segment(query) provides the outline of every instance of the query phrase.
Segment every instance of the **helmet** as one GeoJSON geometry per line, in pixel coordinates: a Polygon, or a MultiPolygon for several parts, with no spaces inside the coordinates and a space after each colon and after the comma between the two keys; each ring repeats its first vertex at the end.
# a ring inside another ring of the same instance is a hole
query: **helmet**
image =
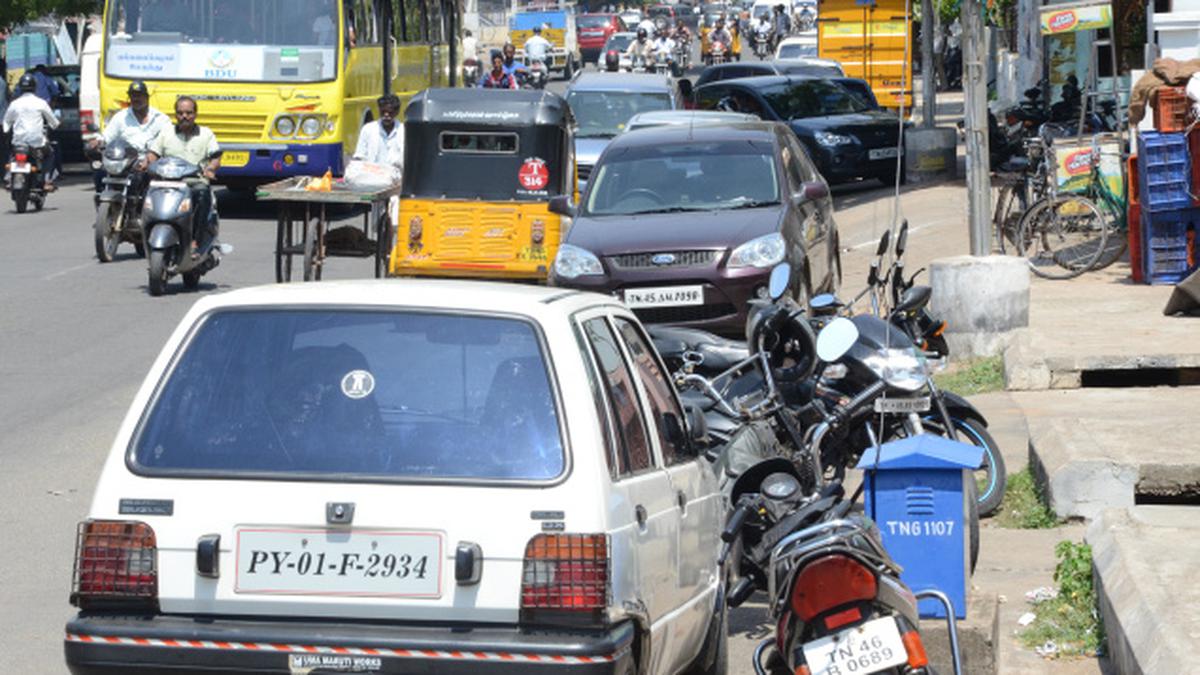
{"type": "Polygon", "coordinates": [[[639,27],[637,31],[637,38],[640,40],[647,38],[647,29],[639,27]]]}
{"type": "Polygon", "coordinates": [[[33,93],[36,89],[37,83],[35,78],[32,73],[27,72],[21,76],[18,82],[17,88],[19,92],[26,93],[33,93]]]}
{"type": "Polygon", "coordinates": [[[128,95],[140,94],[143,95],[149,95],[148,89],[143,80],[133,80],[130,84],[127,90],[128,95]]]}
{"type": "Polygon", "coordinates": [[[542,31],[542,28],[539,24],[538,26],[534,26],[532,30],[535,35],[540,35],[542,31]]]}

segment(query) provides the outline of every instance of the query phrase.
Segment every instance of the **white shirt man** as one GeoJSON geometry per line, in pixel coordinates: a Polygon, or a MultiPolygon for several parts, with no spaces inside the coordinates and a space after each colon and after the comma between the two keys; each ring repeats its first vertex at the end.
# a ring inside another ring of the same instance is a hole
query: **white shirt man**
{"type": "Polygon", "coordinates": [[[539,32],[528,39],[523,46],[525,54],[525,60],[527,63],[535,61],[547,62],[547,57],[553,45],[547,40],[541,36],[539,32]]]}
{"type": "Polygon", "coordinates": [[[59,125],[59,121],[47,103],[33,92],[27,92],[11,102],[4,114],[2,128],[5,133],[12,131],[12,145],[23,145],[33,148],[40,148],[47,145],[48,140],[44,131],[45,126],[55,130],[59,125]]]}
{"type": "Polygon", "coordinates": [[[655,39],[653,43],[654,53],[658,56],[670,58],[672,56],[676,46],[675,40],[668,36],[660,36],[655,39]]]}
{"type": "Polygon", "coordinates": [[[135,112],[132,108],[128,108],[115,114],[104,128],[103,136],[105,144],[112,144],[119,138],[138,150],[139,154],[144,155],[160,132],[173,126],[169,117],[152,107],[148,107],[144,119],[139,121],[135,112]]]}
{"type": "Polygon", "coordinates": [[[402,170],[404,159],[404,125],[396,119],[400,106],[399,99],[392,94],[380,98],[378,103],[381,119],[367,124],[361,130],[353,158],[375,164],[390,165],[402,170]],[[391,127],[390,131],[385,127],[385,123],[391,127]]]}
{"type": "Polygon", "coordinates": [[[657,31],[657,25],[651,18],[645,18],[638,24],[637,29],[645,30],[648,35],[653,36],[657,31]]]}

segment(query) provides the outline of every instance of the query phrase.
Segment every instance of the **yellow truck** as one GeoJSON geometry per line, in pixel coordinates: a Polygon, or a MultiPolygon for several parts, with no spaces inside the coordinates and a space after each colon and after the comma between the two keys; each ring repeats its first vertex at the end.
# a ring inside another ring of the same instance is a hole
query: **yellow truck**
{"type": "Polygon", "coordinates": [[[819,57],[840,62],[847,76],[867,80],[881,106],[892,109],[903,107],[907,116],[912,110],[912,33],[911,18],[906,15],[906,0],[820,0],[817,23],[819,57]]]}

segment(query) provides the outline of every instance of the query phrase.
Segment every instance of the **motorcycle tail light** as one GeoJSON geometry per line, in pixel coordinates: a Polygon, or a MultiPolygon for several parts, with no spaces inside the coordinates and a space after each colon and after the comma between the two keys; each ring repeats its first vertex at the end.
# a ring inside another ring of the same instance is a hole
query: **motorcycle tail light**
{"type": "Polygon", "coordinates": [[[28,156],[23,153],[14,153],[14,160],[18,163],[24,163],[28,162],[28,156]]]}
{"type": "Polygon", "coordinates": [[[520,618],[522,624],[547,624],[581,626],[600,626],[604,624],[608,604],[610,559],[608,537],[604,534],[539,534],[530,539],[525,549],[522,578],[520,618]]]}
{"type": "MultiPolygon", "coordinates": [[[[819,558],[808,564],[796,575],[789,601],[793,610],[804,622],[812,621],[816,617],[836,608],[855,602],[874,599],[877,593],[877,581],[874,572],[858,561],[845,555],[834,554],[819,558]]],[[[843,625],[850,622],[842,615],[843,625]]]]}
{"type": "Polygon", "coordinates": [[[911,668],[922,668],[928,665],[929,662],[919,634],[916,630],[905,632],[902,636],[902,641],[908,655],[908,663],[911,668]]]}
{"type": "Polygon", "coordinates": [[[70,602],[81,609],[88,609],[100,606],[135,606],[152,607],[157,604],[156,538],[152,528],[145,523],[132,521],[89,521],[80,524],[77,531],[76,553],[70,602]]]}

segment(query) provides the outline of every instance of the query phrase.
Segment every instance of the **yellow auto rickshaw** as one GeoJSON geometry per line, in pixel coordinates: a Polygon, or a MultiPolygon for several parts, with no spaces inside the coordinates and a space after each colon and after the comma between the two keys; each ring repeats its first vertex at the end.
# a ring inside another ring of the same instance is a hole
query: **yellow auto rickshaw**
{"type": "Polygon", "coordinates": [[[413,97],[405,112],[405,156],[401,195],[389,268],[391,275],[475,277],[545,281],[561,237],[561,217],[547,210],[550,199],[561,195],[578,200],[572,133],[573,123],[568,105],[560,96],[540,90],[455,89],[428,89],[413,97]]]}

